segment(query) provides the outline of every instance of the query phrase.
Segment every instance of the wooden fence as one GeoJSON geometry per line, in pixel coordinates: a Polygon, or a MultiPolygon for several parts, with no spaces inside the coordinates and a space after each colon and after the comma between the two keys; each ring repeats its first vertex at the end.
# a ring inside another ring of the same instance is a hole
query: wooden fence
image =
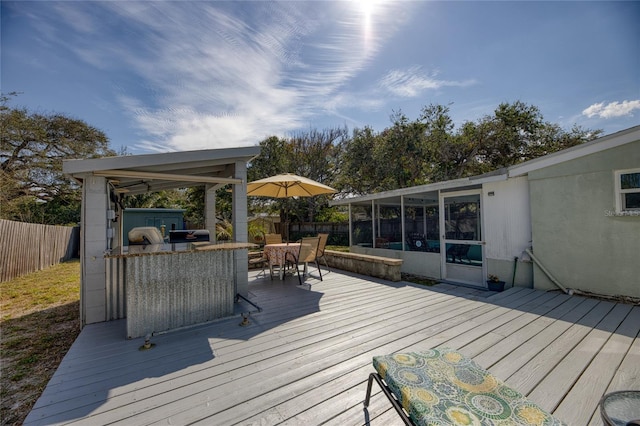
{"type": "Polygon", "coordinates": [[[348,233],[349,229],[349,223],[315,222],[310,223],[291,223],[289,229],[290,240],[295,241],[305,236],[311,236],[316,235],[319,233],[329,233],[328,245],[349,246],[349,237],[348,233]]]}
{"type": "Polygon", "coordinates": [[[24,274],[47,268],[63,261],[78,257],[80,227],[54,226],[10,221],[0,219],[0,283],[24,274]]]}

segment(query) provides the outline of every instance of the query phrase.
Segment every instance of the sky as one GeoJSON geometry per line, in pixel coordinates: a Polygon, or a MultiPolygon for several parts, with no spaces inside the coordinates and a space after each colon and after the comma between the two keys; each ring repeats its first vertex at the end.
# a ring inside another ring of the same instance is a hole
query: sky
{"type": "Polygon", "coordinates": [[[424,107],[433,103],[448,106],[456,127],[492,114],[500,103],[521,101],[539,108],[545,120],[569,130],[575,125],[609,134],[640,124],[640,2],[548,1],[285,1],[0,1],[1,23],[1,93],[20,92],[7,105],[39,113],[60,113],[83,121],[107,134],[112,149],[133,154],[253,146],[270,136],[288,137],[314,129],[370,127],[379,132],[391,125],[391,116],[398,111],[415,121],[424,107]]]}

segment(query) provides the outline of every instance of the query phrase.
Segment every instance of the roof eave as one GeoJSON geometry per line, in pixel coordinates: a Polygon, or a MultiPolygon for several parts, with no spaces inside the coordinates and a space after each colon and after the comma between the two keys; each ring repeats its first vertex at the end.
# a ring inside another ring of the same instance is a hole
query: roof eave
{"type": "Polygon", "coordinates": [[[63,172],[69,174],[84,173],[105,170],[140,168],[173,164],[179,164],[192,163],[196,164],[206,162],[210,164],[224,164],[234,161],[249,161],[259,154],[261,148],[257,146],[246,147],[204,150],[135,155],[129,156],[107,157],[91,159],[81,159],[65,160],[63,163],[63,172]]]}
{"type": "Polygon", "coordinates": [[[636,126],[594,140],[586,143],[569,148],[512,166],[508,168],[508,177],[515,177],[525,175],[530,172],[592,154],[640,140],[640,126],[636,126]]]}

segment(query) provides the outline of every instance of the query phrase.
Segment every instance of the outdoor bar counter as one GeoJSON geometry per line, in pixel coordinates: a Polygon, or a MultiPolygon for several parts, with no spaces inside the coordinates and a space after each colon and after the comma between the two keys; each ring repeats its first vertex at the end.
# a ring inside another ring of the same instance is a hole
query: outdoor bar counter
{"type": "Polygon", "coordinates": [[[236,294],[234,251],[248,249],[256,245],[248,243],[228,243],[214,244],[205,242],[138,245],[114,249],[106,256],[109,287],[107,293],[108,303],[114,316],[126,317],[127,338],[134,338],[205,322],[232,315],[234,310],[234,301],[236,294]]]}

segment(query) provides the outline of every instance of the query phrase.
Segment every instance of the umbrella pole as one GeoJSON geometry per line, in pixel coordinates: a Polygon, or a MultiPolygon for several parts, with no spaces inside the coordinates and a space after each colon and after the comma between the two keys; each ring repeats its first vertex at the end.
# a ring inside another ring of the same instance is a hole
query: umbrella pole
{"type": "Polygon", "coordinates": [[[289,202],[288,198],[286,198],[285,203],[285,238],[287,245],[289,242],[289,205],[288,207],[289,202]]]}
{"type": "Polygon", "coordinates": [[[282,237],[284,242],[288,242],[288,238],[289,234],[288,229],[288,222],[289,218],[288,216],[287,199],[283,199],[283,204],[281,212],[281,219],[285,219],[281,221],[280,233],[282,237]]]}

